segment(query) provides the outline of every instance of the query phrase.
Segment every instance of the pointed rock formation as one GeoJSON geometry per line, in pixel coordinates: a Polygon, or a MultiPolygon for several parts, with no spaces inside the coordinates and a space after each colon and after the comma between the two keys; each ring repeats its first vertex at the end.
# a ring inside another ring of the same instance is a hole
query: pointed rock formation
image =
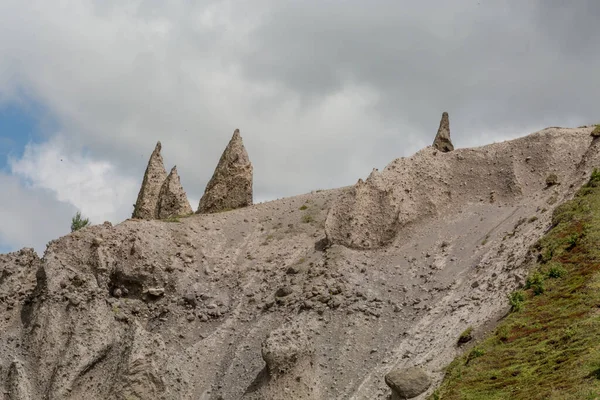
{"type": "Polygon", "coordinates": [[[161,188],[167,177],[167,174],[163,163],[163,159],[160,153],[162,145],[158,142],[149,160],[135,206],[132,218],[147,219],[153,219],[157,218],[157,207],[161,188]]]}
{"type": "Polygon", "coordinates": [[[180,178],[177,172],[176,166],[174,166],[160,189],[158,205],[158,218],[162,219],[191,214],[193,213],[186,194],[180,182],[180,178]]]}
{"type": "Polygon", "coordinates": [[[454,147],[451,141],[450,134],[449,117],[447,112],[443,112],[442,118],[440,124],[436,137],[433,144],[434,147],[443,152],[453,151],[454,147]]]}
{"type": "Polygon", "coordinates": [[[232,209],[240,208],[252,205],[253,199],[253,191],[252,187],[253,181],[253,168],[248,156],[238,129],[236,129],[231,140],[222,155],[212,177],[207,186],[204,194],[200,201],[198,213],[212,213],[232,209]]]}

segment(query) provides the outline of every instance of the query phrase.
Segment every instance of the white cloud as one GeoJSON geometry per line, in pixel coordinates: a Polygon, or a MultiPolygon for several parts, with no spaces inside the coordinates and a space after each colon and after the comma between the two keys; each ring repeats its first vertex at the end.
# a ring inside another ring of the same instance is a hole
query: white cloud
{"type": "Polygon", "coordinates": [[[135,200],[139,183],[133,178],[121,175],[116,167],[108,161],[94,159],[88,155],[70,150],[62,136],[56,136],[50,141],[39,144],[28,144],[21,159],[9,159],[10,170],[14,175],[26,181],[32,189],[42,189],[52,193],[57,201],[68,204],[82,211],[83,215],[89,217],[92,223],[101,223],[106,220],[113,222],[119,222],[129,217],[132,210],[132,205],[135,200]]]}
{"type": "Polygon", "coordinates": [[[43,254],[47,242],[70,232],[70,226],[71,218],[75,211],[74,207],[68,204],[57,201],[50,191],[39,188],[26,187],[15,177],[0,172],[0,186],[2,193],[0,200],[0,244],[10,250],[16,250],[23,247],[34,247],[39,255],[43,254]]]}

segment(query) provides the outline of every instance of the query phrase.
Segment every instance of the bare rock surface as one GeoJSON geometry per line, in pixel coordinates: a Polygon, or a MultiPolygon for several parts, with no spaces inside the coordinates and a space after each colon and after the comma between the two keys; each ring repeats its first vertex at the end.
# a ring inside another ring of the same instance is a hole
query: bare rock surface
{"type": "Polygon", "coordinates": [[[108,224],[92,226],[50,242],[42,260],[28,250],[0,256],[0,388],[0,394],[14,398],[61,400],[129,399],[202,400],[316,399],[387,400],[391,392],[384,378],[392,370],[419,366],[429,374],[433,385],[416,399],[423,400],[443,377],[443,368],[463,349],[456,346],[457,337],[469,326],[478,327],[494,322],[508,311],[506,295],[524,282],[528,265],[538,257],[532,244],[549,228],[553,209],[571,196],[600,164],[599,145],[588,127],[577,129],[550,128],[513,141],[443,153],[429,147],[412,156],[395,160],[363,183],[368,196],[347,198],[353,187],[320,191],[221,213],[193,215],[178,222],[132,219],[115,226],[108,224]],[[361,249],[342,239],[349,233],[363,239],[362,227],[376,237],[380,222],[369,223],[366,211],[357,206],[364,198],[386,227],[388,207],[398,211],[398,222],[384,244],[361,249]],[[560,176],[561,184],[548,187],[545,180],[550,171],[560,176]],[[363,217],[364,224],[348,229],[339,224],[363,217]]]}
{"type": "Polygon", "coordinates": [[[165,169],[163,159],[161,155],[161,144],[159,141],[150,157],[134,209],[132,218],[147,219],[156,219],[158,216],[158,205],[161,188],[167,177],[167,173],[165,169]]]}
{"type": "Polygon", "coordinates": [[[443,112],[438,131],[436,136],[434,140],[433,147],[440,151],[445,152],[453,151],[454,149],[450,136],[450,132],[449,117],[447,112],[443,112]]]}
{"type": "Polygon", "coordinates": [[[165,219],[178,216],[185,216],[193,213],[193,212],[186,194],[181,184],[179,175],[178,175],[176,166],[174,166],[167,177],[162,186],[159,193],[158,208],[158,219],[165,219]]]}
{"type": "Polygon", "coordinates": [[[253,202],[253,168],[242,140],[239,130],[236,129],[229,143],[224,151],[200,201],[198,213],[212,213],[226,210],[230,210],[250,206],[253,202]]]}

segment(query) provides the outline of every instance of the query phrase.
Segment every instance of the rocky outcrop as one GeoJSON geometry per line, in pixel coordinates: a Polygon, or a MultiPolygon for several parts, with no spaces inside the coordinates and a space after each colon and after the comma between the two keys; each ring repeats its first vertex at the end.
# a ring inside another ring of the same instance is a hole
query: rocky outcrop
{"type": "Polygon", "coordinates": [[[435,139],[433,145],[435,148],[443,152],[449,152],[454,150],[454,147],[451,141],[450,134],[449,117],[447,112],[443,112],[442,119],[441,119],[439,128],[435,139]]]}
{"type": "Polygon", "coordinates": [[[391,388],[393,393],[392,400],[399,400],[412,399],[425,392],[431,385],[431,379],[423,370],[417,367],[406,369],[396,369],[392,371],[385,376],[385,383],[391,388]]]}
{"type": "Polygon", "coordinates": [[[160,153],[162,147],[160,142],[158,142],[149,160],[135,206],[132,218],[145,219],[156,219],[158,216],[158,205],[161,188],[167,177],[167,173],[164,166],[163,159],[160,153]]]}
{"type": "Polygon", "coordinates": [[[479,327],[506,313],[506,295],[524,283],[528,265],[522,264],[552,220],[553,209],[565,198],[571,198],[595,166],[600,165],[599,142],[590,137],[590,129],[552,129],[520,139],[444,154],[431,147],[393,162],[356,187],[321,191],[249,207],[236,212],[187,218],[176,224],[142,220],[92,226],[50,242],[42,262],[29,250],[0,257],[0,381],[0,393],[11,399],[156,399],[173,400],[386,399],[390,391],[383,378],[392,369],[420,365],[436,383],[442,379],[443,369],[457,355],[456,339],[467,326],[479,327]],[[381,215],[399,219],[395,238],[386,248],[349,249],[342,245],[348,232],[356,240],[378,232],[379,223],[366,223],[369,206],[387,227],[390,222],[381,215]],[[565,184],[547,189],[543,177],[554,170],[565,184]],[[325,235],[323,225],[329,213],[328,232],[337,240],[323,249],[317,245],[325,235]],[[342,224],[365,218],[350,229],[342,224]],[[352,205],[365,199],[366,208],[352,205]],[[495,204],[488,200],[494,190],[495,204]],[[313,220],[305,224],[307,212],[313,220]]]}
{"type": "Polygon", "coordinates": [[[158,209],[158,218],[162,219],[191,214],[193,213],[186,194],[181,184],[179,176],[177,172],[176,166],[174,166],[162,186],[159,194],[158,209]]]}
{"type": "Polygon", "coordinates": [[[351,248],[366,249],[384,246],[394,239],[399,224],[397,211],[393,199],[392,190],[387,188],[380,180],[380,174],[375,169],[365,181],[361,179],[343,196],[339,200],[330,212],[325,227],[327,237],[330,242],[341,244],[351,248]]]}
{"type": "Polygon", "coordinates": [[[207,186],[204,194],[200,201],[198,213],[211,213],[245,207],[253,204],[253,168],[248,156],[238,129],[236,129],[233,136],[222,155],[212,177],[207,186]]]}
{"type": "Polygon", "coordinates": [[[263,359],[267,365],[268,370],[271,375],[278,375],[287,373],[303,360],[309,358],[313,352],[308,337],[300,326],[296,325],[295,326],[285,327],[281,328],[270,333],[263,343],[261,352],[263,359]]]}

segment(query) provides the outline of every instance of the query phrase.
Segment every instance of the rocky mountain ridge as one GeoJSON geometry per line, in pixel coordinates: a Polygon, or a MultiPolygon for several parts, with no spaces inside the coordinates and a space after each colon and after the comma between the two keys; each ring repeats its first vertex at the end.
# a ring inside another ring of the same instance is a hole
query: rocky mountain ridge
{"type": "Polygon", "coordinates": [[[443,152],[432,145],[407,158],[400,158],[351,187],[321,191],[219,213],[195,214],[170,222],[153,219],[131,219],[114,226],[108,223],[86,228],[51,242],[41,260],[30,249],[0,256],[0,391],[5,399],[289,399],[387,399],[392,393],[385,380],[390,371],[417,366],[432,379],[428,394],[443,377],[443,369],[459,351],[455,341],[467,326],[481,327],[494,322],[507,311],[506,294],[522,283],[533,254],[530,247],[550,225],[552,210],[586,181],[593,167],[600,165],[599,141],[591,136],[593,126],[575,129],[550,128],[516,140],[475,148],[443,152]],[[548,174],[556,174],[556,184],[547,185],[548,174]]]}

